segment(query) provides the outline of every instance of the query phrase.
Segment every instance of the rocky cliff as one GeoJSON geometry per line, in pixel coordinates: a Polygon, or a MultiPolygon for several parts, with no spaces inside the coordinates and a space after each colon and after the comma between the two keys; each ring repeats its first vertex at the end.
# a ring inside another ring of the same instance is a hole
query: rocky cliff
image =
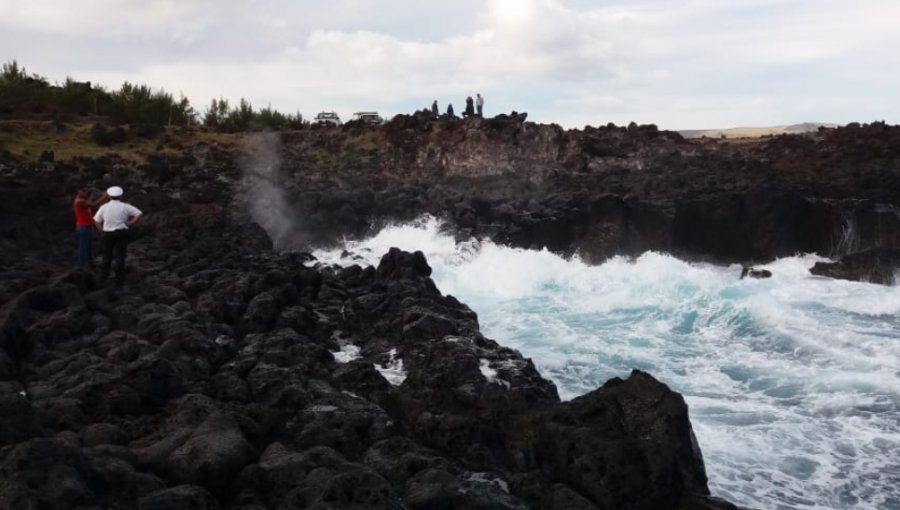
{"type": "MultiPolygon", "coordinates": [[[[363,235],[386,218],[406,220],[425,212],[443,218],[462,236],[474,235],[521,247],[544,247],[597,262],[614,255],[635,255],[651,250],[670,252],[689,259],[749,263],[802,253],[815,253],[835,259],[873,249],[896,251],[900,237],[900,128],[879,123],[849,126],[807,135],[787,135],[746,142],[684,139],[676,133],[657,130],[655,126],[604,127],[565,131],[556,126],[530,124],[520,115],[450,121],[432,121],[424,114],[398,118],[377,131],[359,132],[354,125],[324,136],[309,132],[283,136],[284,153],[278,180],[284,184],[297,227],[322,242],[332,235],[363,235]]],[[[885,275],[862,272],[854,277],[884,281],[885,275]]]]}
{"type": "Polygon", "coordinates": [[[780,137],[749,144],[693,142],[651,126],[608,127],[571,131],[528,123],[522,115],[438,122],[417,113],[376,129],[352,123],[343,128],[249,135],[241,146],[195,145],[133,163],[116,156],[27,164],[0,156],[0,410],[0,508],[381,508],[700,509],[733,508],[708,496],[705,471],[681,397],[647,374],[637,371],[570,402],[560,402],[553,384],[541,378],[531,361],[480,334],[476,313],[435,287],[423,255],[391,250],[374,269],[321,267],[304,252],[316,245],[371,232],[384,223],[430,213],[444,218],[459,236],[485,236],[518,246],[543,246],[592,259],[655,248],[703,259],[753,261],[801,250],[852,257],[833,276],[870,277],[873,263],[892,272],[896,260],[899,129],[882,125],[852,126],[807,137],[780,137]],[[80,185],[124,185],[128,198],[148,213],[130,250],[125,287],[98,286],[92,274],[72,269],[71,192],[80,185]]]}

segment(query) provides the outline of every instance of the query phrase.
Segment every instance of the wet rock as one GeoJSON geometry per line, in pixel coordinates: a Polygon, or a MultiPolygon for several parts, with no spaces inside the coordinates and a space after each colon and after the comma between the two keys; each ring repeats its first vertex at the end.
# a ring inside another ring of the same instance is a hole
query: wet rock
{"type": "Polygon", "coordinates": [[[888,285],[896,284],[895,276],[900,269],[900,249],[877,248],[846,255],[836,262],[818,262],[809,270],[812,274],[834,278],[888,285]]]}
{"type": "Polygon", "coordinates": [[[538,435],[532,437],[535,457],[546,472],[553,473],[552,479],[561,481],[600,507],[616,508],[625,505],[650,508],[664,508],[672,502],[695,494],[708,495],[705,471],[696,441],[687,418],[687,408],[681,397],[645,373],[635,370],[627,380],[613,379],[597,390],[560,406],[557,411],[539,415],[538,435]],[[648,480],[652,483],[647,486],[637,480],[648,480]]]}
{"type": "Polygon", "coordinates": [[[404,252],[396,248],[391,248],[388,253],[383,256],[377,268],[377,273],[380,278],[387,279],[411,279],[417,277],[427,277],[431,275],[431,269],[421,251],[417,251],[413,253],[404,252]]]}
{"type": "Polygon", "coordinates": [[[749,266],[744,266],[742,269],[740,279],[748,278],[763,279],[772,277],[772,272],[768,270],[764,269],[757,269],[753,267],[749,266]]]}

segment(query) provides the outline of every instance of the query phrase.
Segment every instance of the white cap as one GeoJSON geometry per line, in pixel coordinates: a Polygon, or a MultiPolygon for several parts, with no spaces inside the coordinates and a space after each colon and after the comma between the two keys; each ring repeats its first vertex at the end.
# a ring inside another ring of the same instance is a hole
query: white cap
{"type": "Polygon", "coordinates": [[[121,187],[117,186],[112,186],[107,189],[106,192],[110,197],[118,197],[122,195],[123,195],[124,191],[121,187]]]}

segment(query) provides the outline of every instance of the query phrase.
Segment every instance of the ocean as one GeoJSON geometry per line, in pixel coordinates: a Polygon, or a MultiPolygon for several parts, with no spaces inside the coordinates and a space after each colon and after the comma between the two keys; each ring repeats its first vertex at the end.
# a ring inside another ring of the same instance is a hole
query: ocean
{"type": "Polygon", "coordinates": [[[702,450],[712,494],[755,509],[900,509],[900,288],[811,276],[807,269],[823,257],[804,255],[780,259],[761,267],[773,272],[770,279],[739,279],[741,267],[690,263],[663,253],[648,252],[635,259],[616,257],[596,266],[543,251],[510,248],[479,240],[459,242],[441,231],[439,220],[424,218],[411,224],[388,227],[369,240],[349,241],[339,249],[314,252],[323,263],[375,265],[391,246],[423,252],[434,271],[432,277],[443,294],[451,294],[477,312],[483,334],[530,357],[544,376],[555,382],[563,399],[570,399],[597,388],[611,377],[626,377],[633,368],[646,371],[685,396],[694,430],[702,450]],[[355,256],[340,257],[345,249],[355,256]]]}

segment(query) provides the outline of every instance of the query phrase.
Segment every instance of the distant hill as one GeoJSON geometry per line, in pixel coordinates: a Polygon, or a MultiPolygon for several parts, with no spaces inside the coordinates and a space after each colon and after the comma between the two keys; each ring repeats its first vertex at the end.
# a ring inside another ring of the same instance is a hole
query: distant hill
{"type": "Polygon", "coordinates": [[[742,127],[721,129],[693,130],[682,130],[678,133],[687,138],[698,138],[702,137],[717,138],[725,137],[728,138],[751,138],[769,135],[790,134],[798,134],[817,131],[819,127],[833,128],[840,126],[837,124],[808,122],[799,124],[761,127],[742,127]]]}

